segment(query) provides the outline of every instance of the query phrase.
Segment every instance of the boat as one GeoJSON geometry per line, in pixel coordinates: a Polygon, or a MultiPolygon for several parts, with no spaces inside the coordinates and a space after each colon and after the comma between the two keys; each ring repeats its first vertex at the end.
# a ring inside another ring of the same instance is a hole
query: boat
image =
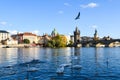
{"type": "Polygon", "coordinates": [[[24,48],[29,48],[31,46],[24,45],[24,48]]]}
{"type": "Polygon", "coordinates": [[[5,46],[2,48],[10,48],[10,46],[5,46]]]}

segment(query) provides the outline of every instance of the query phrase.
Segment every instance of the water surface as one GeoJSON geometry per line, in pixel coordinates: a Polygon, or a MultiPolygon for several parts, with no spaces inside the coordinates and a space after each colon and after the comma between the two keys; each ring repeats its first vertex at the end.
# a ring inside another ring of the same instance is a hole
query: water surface
{"type": "Polygon", "coordinates": [[[24,79],[33,80],[119,80],[120,76],[120,49],[119,47],[117,48],[59,48],[55,49],[47,48],[0,48],[0,80],[26,80],[24,79]],[[65,67],[64,68],[64,74],[57,74],[56,71],[60,64],[70,64],[69,66],[65,67]],[[75,69],[71,68],[75,65],[80,65],[83,67],[79,69],[75,69]],[[35,69],[35,71],[27,71],[32,68],[33,69],[35,69]],[[73,56],[78,57],[75,59],[71,57],[75,57],[73,56]]]}

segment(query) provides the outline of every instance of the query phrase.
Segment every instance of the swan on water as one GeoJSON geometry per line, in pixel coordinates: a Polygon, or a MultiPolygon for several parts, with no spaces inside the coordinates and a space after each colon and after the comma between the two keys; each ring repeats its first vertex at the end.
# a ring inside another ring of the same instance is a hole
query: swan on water
{"type": "Polygon", "coordinates": [[[39,70],[37,68],[33,67],[29,67],[29,64],[27,64],[28,70],[26,71],[31,72],[33,72],[39,70]]]}
{"type": "Polygon", "coordinates": [[[75,69],[81,69],[83,67],[80,65],[73,65],[72,68],[75,69]]]}
{"type": "Polygon", "coordinates": [[[71,59],[78,59],[78,56],[71,56],[71,59]]]}
{"type": "Polygon", "coordinates": [[[58,67],[56,73],[59,74],[63,74],[64,72],[64,66],[59,66],[59,69],[58,67]]]}
{"type": "Polygon", "coordinates": [[[59,66],[63,67],[61,66],[66,67],[67,67],[71,65],[70,63],[68,64],[62,64],[59,66]]]}

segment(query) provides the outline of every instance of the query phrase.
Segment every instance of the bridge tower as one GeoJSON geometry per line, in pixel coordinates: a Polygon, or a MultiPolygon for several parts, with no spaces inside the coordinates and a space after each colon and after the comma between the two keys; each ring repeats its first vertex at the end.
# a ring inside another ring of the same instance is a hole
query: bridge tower
{"type": "Polygon", "coordinates": [[[95,28],[94,39],[95,40],[99,40],[98,34],[96,29],[95,28]]]}
{"type": "Polygon", "coordinates": [[[74,43],[75,45],[80,42],[80,30],[78,28],[77,26],[74,32],[74,43]]]}

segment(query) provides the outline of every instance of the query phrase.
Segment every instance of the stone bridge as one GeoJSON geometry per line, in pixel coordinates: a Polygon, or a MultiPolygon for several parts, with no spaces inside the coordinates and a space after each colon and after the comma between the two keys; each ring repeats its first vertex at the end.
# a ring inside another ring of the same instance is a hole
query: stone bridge
{"type": "Polygon", "coordinates": [[[97,41],[93,40],[87,41],[82,41],[78,43],[77,44],[77,45],[80,44],[84,47],[88,46],[95,47],[96,47],[97,44],[100,44],[105,46],[106,47],[111,47],[120,46],[120,39],[112,39],[110,40],[95,40],[97,41]]]}

